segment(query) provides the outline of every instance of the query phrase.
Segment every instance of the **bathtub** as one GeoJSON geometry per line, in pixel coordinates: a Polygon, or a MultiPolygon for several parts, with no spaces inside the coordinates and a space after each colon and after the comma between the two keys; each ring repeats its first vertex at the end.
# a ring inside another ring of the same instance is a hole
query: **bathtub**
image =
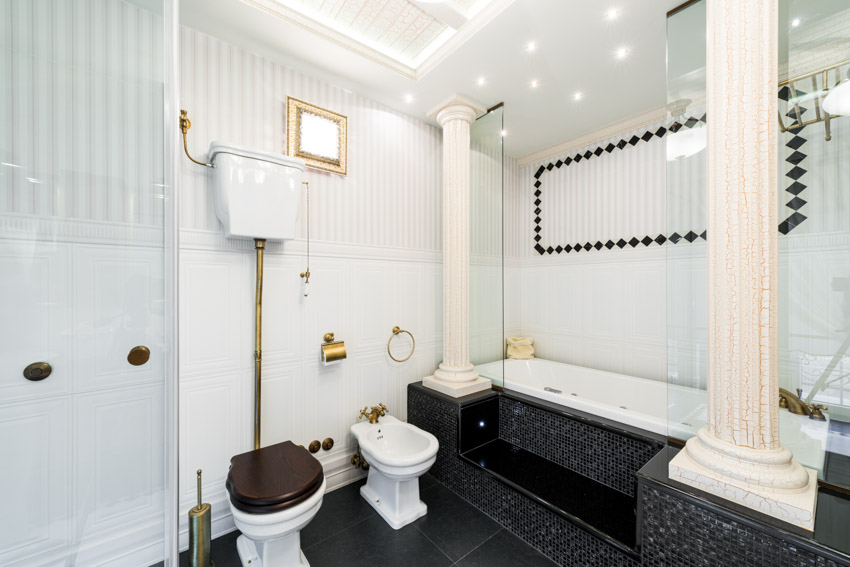
{"type": "MultiPolygon", "coordinates": [[[[529,360],[501,360],[475,366],[479,374],[501,384],[504,361],[504,390],[520,393],[657,434],[687,440],[707,423],[707,392],[703,390],[667,384],[668,383],[582,367],[537,358],[529,360]]],[[[829,426],[828,422],[818,422],[780,409],[780,439],[794,454],[795,458],[805,466],[815,469],[822,479],[825,453],[829,426]]]]}

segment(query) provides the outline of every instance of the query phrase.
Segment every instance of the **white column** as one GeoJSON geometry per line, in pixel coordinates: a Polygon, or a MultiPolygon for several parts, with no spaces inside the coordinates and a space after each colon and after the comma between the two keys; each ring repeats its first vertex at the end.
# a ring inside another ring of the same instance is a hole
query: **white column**
{"type": "Polygon", "coordinates": [[[777,110],[778,0],[709,0],[707,4],[707,109],[708,131],[707,159],[708,225],[708,423],[669,464],[669,477],[813,531],[818,475],[793,460],[791,451],[779,444],[777,288],[778,283],[777,206],[778,165],[777,158],[777,110]]]}
{"type": "Polygon", "coordinates": [[[459,397],[491,388],[491,380],[480,377],[469,360],[469,260],[470,238],[470,124],[486,110],[479,105],[458,95],[454,95],[427,115],[438,122],[443,129],[443,361],[433,376],[425,377],[423,385],[454,397],[459,397]]]}

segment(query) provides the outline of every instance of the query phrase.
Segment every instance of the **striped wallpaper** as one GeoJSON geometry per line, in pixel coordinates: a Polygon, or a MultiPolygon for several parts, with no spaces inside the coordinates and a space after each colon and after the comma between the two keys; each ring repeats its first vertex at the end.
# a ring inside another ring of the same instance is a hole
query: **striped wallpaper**
{"type": "MultiPolygon", "coordinates": [[[[187,110],[193,125],[189,135],[190,152],[205,159],[210,141],[222,140],[270,151],[285,152],[285,105],[287,96],[292,96],[345,115],[348,119],[349,148],[347,177],[310,170],[305,175],[311,190],[311,239],[318,240],[437,251],[441,249],[441,132],[439,128],[381,105],[369,99],[324,82],[184,26],[181,30],[181,65],[180,106],[187,110]]],[[[181,229],[220,231],[213,209],[210,173],[204,168],[181,160],[181,229]]],[[[298,238],[306,237],[303,209],[297,230],[298,238]]]]}
{"type": "Polygon", "coordinates": [[[0,212],[158,226],[163,224],[163,116],[162,17],[119,0],[1,0],[0,5],[0,212]]]}

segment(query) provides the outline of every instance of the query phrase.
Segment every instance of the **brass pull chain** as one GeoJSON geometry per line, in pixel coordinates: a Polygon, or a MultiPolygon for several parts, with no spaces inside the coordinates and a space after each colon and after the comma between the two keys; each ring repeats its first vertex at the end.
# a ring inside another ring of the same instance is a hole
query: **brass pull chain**
{"type": "Polygon", "coordinates": [[[308,181],[302,181],[302,184],[307,185],[307,205],[306,209],[307,217],[306,221],[307,235],[307,242],[306,246],[307,258],[307,266],[306,271],[300,274],[300,278],[305,278],[304,287],[304,296],[307,297],[309,293],[308,287],[310,282],[310,276],[311,276],[309,264],[310,264],[310,186],[308,181]]]}
{"type": "Polygon", "coordinates": [[[188,118],[186,110],[181,110],[179,121],[179,126],[183,136],[184,150],[188,158],[193,162],[200,165],[212,168],[215,168],[215,165],[211,163],[205,163],[195,159],[189,154],[187,142],[187,132],[191,127],[191,122],[188,118]]]}

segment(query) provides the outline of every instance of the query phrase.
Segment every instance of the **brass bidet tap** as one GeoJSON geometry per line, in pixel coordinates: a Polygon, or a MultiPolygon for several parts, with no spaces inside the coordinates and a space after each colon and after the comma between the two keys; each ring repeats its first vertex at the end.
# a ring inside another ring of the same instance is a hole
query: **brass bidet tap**
{"type": "Polygon", "coordinates": [[[373,406],[371,412],[367,412],[368,406],[363,408],[360,412],[360,417],[366,417],[371,424],[377,424],[380,417],[386,415],[387,408],[382,402],[377,406],[373,406]]]}

